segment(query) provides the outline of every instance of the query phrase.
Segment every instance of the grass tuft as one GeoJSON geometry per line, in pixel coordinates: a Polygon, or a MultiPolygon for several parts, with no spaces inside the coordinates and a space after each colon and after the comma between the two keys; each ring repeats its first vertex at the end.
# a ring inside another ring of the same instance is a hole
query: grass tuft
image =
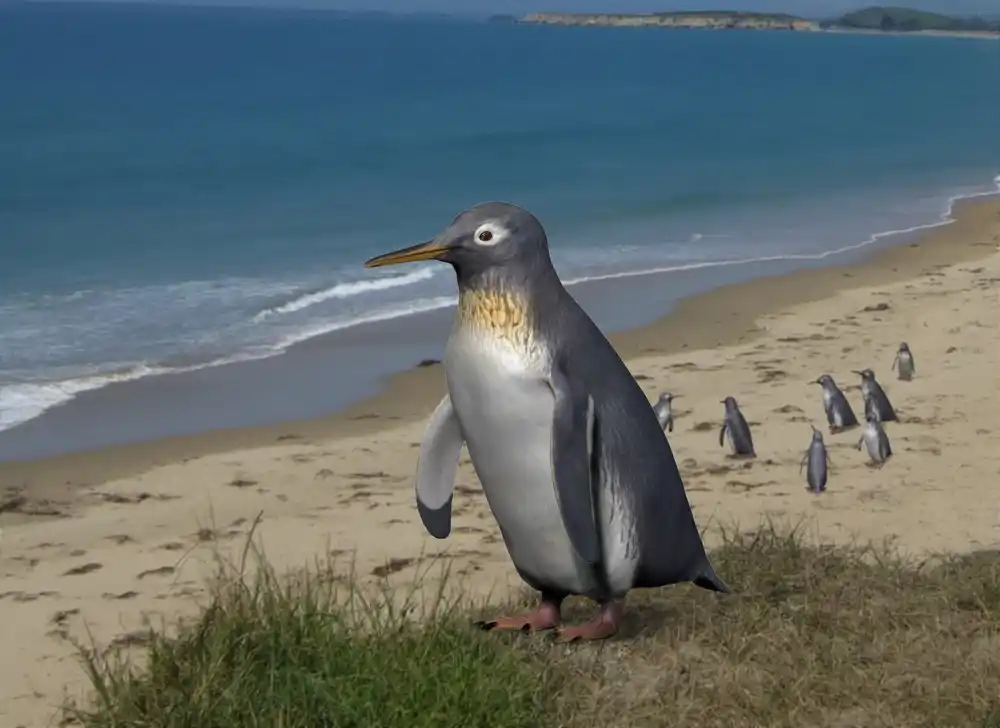
{"type": "MultiPolygon", "coordinates": [[[[545,728],[639,727],[713,728],[745,726],[841,728],[852,726],[973,726],[1000,728],[1000,560],[994,551],[940,557],[920,563],[905,560],[884,547],[811,546],[796,532],[765,525],[751,533],[728,532],[711,559],[735,593],[725,598],[687,585],[632,593],[623,634],[606,643],[556,646],[542,635],[503,635],[473,630],[468,605],[437,598],[428,612],[414,616],[413,599],[385,590],[370,598],[330,566],[279,579],[262,561],[248,579],[241,569],[221,571],[202,617],[173,638],[153,633],[140,668],[87,651],[84,659],[95,688],[91,705],[70,712],[86,728],[264,728],[476,726],[545,728]]],[[[570,602],[567,619],[589,617],[592,604],[570,602]]]]}

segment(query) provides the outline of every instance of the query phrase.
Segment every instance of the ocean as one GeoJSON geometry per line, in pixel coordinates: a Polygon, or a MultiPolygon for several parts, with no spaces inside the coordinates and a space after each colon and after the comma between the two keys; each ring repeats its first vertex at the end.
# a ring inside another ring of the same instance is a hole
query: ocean
{"type": "Polygon", "coordinates": [[[0,4],[0,431],[0,458],[24,457],[117,441],[324,413],[378,388],[378,377],[413,366],[415,356],[437,352],[446,332],[419,334],[455,301],[454,278],[441,263],[369,272],[361,263],[372,255],[428,238],[469,205],[492,198],[514,202],[535,211],[548,230],[555,263],[565,281],[622,280],[621,295],[588,299],[584,306],[608,329],[639,325],[664,314],[697,273],[701,289],[764,272],[840,261],[843,255],[865,252],[894,233],[943,223],[955,199],[997,190],[1000,180],[1000,42],[975,39],[737,31],[565,28],[440,19],[353,19],[321,12],[72,4],[0,4]],[[172,417],[159,408],[149,422],[68,439],[36,424],[86,393],[128,381],[210,371],[171,388],[172,417]],[[267,378],[206,410],[223,373],[267,360],[267,378]],[[285,377],[275,366],[291,348],[325,341],[323,370],[285,377]],[[7,437],[35,423],[31,444],[7,437]],[[660,274],[656,292],[633,283],[660,274]]]}

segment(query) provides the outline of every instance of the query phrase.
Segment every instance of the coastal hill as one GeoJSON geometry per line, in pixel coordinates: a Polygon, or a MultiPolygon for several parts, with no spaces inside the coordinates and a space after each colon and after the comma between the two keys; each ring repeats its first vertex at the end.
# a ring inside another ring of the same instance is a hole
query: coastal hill
{"type": "Polygon", "coordinates": [[[876,6],[848,13],[833,21],[821,23],[824,27],[828,26],[849,29],[859,29],[893,31],[1000,32],[1000,20],[977,17],[959,17],[901,7],[882,7],[876,6]]]}
{"type": "Polygon", "coordinates": [[[782,13],[762,13],[735,11],[692,11],[634,14],[612,13],[532,13],[516,21],[521,23],[587,26],[685,28],[698,29],[747,29],[804,31],[915,32],[1000,35],[1000,20],[977,17],[957,17],[900,7],[874,6],[848,13],[835,19],[819,21],[782,13]]]}

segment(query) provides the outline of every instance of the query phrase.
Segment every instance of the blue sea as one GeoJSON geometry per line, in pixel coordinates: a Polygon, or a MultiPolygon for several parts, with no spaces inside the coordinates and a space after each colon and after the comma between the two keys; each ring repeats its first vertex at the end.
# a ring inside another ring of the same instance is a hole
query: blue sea
{"type": "MultiPolygon", "coordinates": [[[[566,28],[436,19],[353,19],[332,13],[112,5],[13,4],[0,6],[0,429],[18,428],[88,392],[121,382],[281,357],[294,345],[339,332],[356,333],[350,356],[337,367],[336,338],[326,354],[335,363],[317,389],[341,390],[344,402],[359,392],[358,371],[383,373],[411,367],[373,334],[378,323],[411,321],[454,304],[454,278],[440,263],[369,272],[360,264],[374,254],[428,238],[473,203],[496,198],[528,206],[546,225],[558,270],[568,282],[620,278],[624,299],[586,304],[610,328],[634,325],[664,313],[672,301],[625,307],[630,281],[659,272],[667,289],[699,270],[705,285],[761,273],[760,262],[809,265],[870,247],[890,233],[942,223],[955,199],[996,190],[1000,171],[1000,42],[973,39],[738,31],[566,28]]],[[[212,420],[214,426],[260,423],[269,413],[212,420]]]]}

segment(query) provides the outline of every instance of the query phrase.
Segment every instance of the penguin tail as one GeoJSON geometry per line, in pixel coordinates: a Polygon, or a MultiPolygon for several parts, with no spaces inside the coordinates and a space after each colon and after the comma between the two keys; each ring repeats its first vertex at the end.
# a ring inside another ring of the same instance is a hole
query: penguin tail
{"type": "Polygon", "coordinates": [[[731,590],[726,583],[721,580],[713,569],[709,568],[702,572],[695,577],[692,581],[696,586],[707,590],[725,594],[730,594],[731,590]]]}

